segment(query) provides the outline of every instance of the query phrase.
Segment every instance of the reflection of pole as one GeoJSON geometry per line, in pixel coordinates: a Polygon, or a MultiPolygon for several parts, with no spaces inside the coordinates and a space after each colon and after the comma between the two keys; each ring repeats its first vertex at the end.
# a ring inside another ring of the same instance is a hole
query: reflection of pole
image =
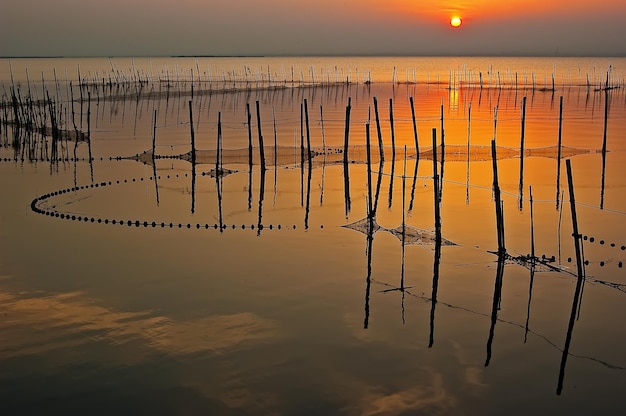
{"type": "Polygon", "coordinates": [[[566,339],[561,362],[557,390],[557,395],[560,395],[562,391],[566,363],[569,353],[569,349],[577,308],[579,305],[579,298],[581,293],[584,277],[582,254],[580,241],[581,235],[579,234],[577,220],[573,181],[572,176],[570,159],[567,159],[566,164],[570,197],[570,203],[572,220],[573,234],[575,246],[577,265],[578,278],[574,296],[572,306],[566,339]]]}
{"type": "Polygon", "coordinates": [[[306,203],[305,212],[305,216],[304,225],[305,229],[309,229],[308,220],[309,222],[310,204],[311,187],[312,173],[312,162],[310,158],[308,161],[307,185],[306,203]]]}
{"type": "Polygon", "coordinates": [[[505,256],[498,256],[498,260],[492,306],[491,322],[487,344],[487,354],[485,363],[485,367],[489,365],[492,353],[492,344],[495,333],[495,326],[498,319],[498,311],[500,307],[504,269],[505,256]]]}
{"type": "Polygon", "coordinates": [[[367,208],[367,244],[366,248],[367,258],[367,272],[366,283],[365,306],[364,329],[368,329],[369,315],[369,302],[371,283],[372,261],[373,231],[374,217],[372,199],[371,168],[370,130],[370,124],[369,119],[366,123],[366,141],[367,163],[367,181],[368,187],[367,208]]]}
{"type": "Polygon", "coordinates": [[[218,112],[218,126],[216,152],[216,163],[215,174],[217,190],[218,198],[219,219],[220,225],[220,234],[224,229],[223,223],[222,202],[222,177],[221,154],[221,112],[218,112]]]}
{"type": "Polygon", "coordinates": [[[195,211],[195,179],[196,157],[195,138],[194,131],[193,122],[192,101],[190,99],[189,104],[190,130],[191,142],[191,153],[192,175],[192,204],[191,209],[192,215],[195,211]]]}
{"type": "Polygon", "coordinates": [[[277,187],[277,167],[278,163],[277,156],[277,131],[276,122],[275,109],[273,105],[272,110],[273,120],[274,142],[274,180],[273,191],[274,197],[273,202],[275,206],[276,199],[277,187]]]}
{"type": "Polygon", "coordinates": [[[535,268],[535,250],[534,227],[534,212],[532,191],[532,187],[533,186],[529,187],[530,209],[531,236],[531,242],[530,265],[529,298],[528,296],[527,317],[525,327],[525,332],[524,343],[526,343],[529,330],[529,321],[533,287],[535,268]]]}
{"type": "Polygon", "coordinates": [[[442,241],[441,236],[440,199],[439,190],[439,184],[437,172],[437,132],[435,127],[432,130],[433,154],[433,179],[434,193],[433,197],[434,201],[435,221],[435,249],[433,269],[433,276],[431,302],[430,323],[429,348],[433,346],[434,342],[434,322],[438,288],[439,270],[441,251],[441,245],[442,241]]]}
{"type": "Polygon", "coordinates": [[[401,265],[401,276],[400,289],[402,293],[402,319],[403,325],[405,322],[405,313],[404,307],[405,291],[404,287],[405,265],[405,257],[406,235],[405,209],[406,189],[406,163],[407,159],[406,152],[406,144],[404,147],[404,161],[402,181],[402,242],[401,265]]]}
{"type": "Polygon", "coordinates": [[[91,182],[93,183],[94,178],[93,171],[93,166],[92,147],[90,130],[91,106],[91,95],[89,91],[88,94],[88,98],[87,121],[87,126],[88,148],[89,158],[90,170],[91,182]]]}
{"type": "Polygon", "coordinates": [[[262,219],[263,205],[265,185],[265,177],[266,171],[262,169],[260,172],[260,183],[259,196],[258,215],[257,232],[257,236],[260,236],[263,226],[262,219]]]}
{"type": "Polygon", "coordinates": [[[156,148],[156,132],[157,124],[156,126],[157,120],[157,111],[155,108],[153,119],[153,125],[152,148],[152,157],[153,173],[155,185],[156,199],[157,205],[159,205],[159,192],[157,178],[156,160],[155,162],[156,154],[155,156],[156,148]]]}
{"type": "MultiPolygon", "coordinates": [[[[371,284],[372,262],[372,251],[374,234],[373,233],[373,220],[372,213],[368,211],[367,232],[367,238],[366,236],[367,244],[366,248],[367,256],[367,272],[366,281],[364,321],[364,329],[368,329],[369,319],[369,305],[371,284]]],[[[371,202],[372,201],[368,202],[368,206],[371,206],[371,202]]]]}

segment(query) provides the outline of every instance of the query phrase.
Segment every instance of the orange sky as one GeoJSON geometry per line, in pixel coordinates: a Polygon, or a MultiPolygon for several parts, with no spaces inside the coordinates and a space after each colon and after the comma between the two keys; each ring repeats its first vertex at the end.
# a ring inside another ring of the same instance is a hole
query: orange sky
{"type": "Polygon", "coordinates": [[[526,55],[626,55],[626,26],[622,21],[626,13],[626,1],[622,0],[510,0],[473,0],[451,1],[423,0],[239,0],[217,1],[195,0],[127,0],[21,0],[3,4],[0,20],[0,56],[239,55],[495,55],[503,54],[526,55]],[[456,12],[465,20],[461,30],[449,30],[449,17],[456,12]]]}

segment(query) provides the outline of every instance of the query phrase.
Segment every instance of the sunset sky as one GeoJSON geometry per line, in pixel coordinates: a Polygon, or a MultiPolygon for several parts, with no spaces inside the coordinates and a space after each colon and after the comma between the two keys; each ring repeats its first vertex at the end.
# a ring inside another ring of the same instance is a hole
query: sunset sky
{"type": "Polygon", "coordinates": [[[626,0],[475,0],[453,1],[421,0],[177,0],[10,0],[3,2],[0,18],[0,56],[148,56],[189,55],[495,55],[626,56],[626,0]],[[462,26],[455,29],[450,26],[450,18],[456,14],[464,20],[462,26]]]}

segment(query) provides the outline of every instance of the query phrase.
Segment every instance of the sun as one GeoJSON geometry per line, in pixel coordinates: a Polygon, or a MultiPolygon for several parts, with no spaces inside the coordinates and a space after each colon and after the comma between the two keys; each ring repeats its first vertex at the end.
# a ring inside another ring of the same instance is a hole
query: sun
{"type": "Polygon", "coordinates": [[[450,20],[450,25],[455,28],[460,27],[462,23],[462,21],[460,17],[458,16],[453,16],[450,20]]]}

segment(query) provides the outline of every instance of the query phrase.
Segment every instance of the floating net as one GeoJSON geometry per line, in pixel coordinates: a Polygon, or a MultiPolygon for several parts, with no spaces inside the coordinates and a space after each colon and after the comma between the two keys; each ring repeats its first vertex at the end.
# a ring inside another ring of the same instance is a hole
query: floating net
{"type": "MultiPolygon", "coordinates": [[[[371,221],[371,233],[373,234],[379,231],[387,232],[393,235],[406,245],[411,245],[432,246],[436,245],[436,235],[434,231],[429,230],[425,230],[410,226],[400,226],[391,229],[385,228],[376,223],[375,219],[371,221]]],[[[344,228],[348,228],[362,233],[366,235],[368,234],[370,228],[367,217],[360,220],[343,226],[344,228]]],[[[441,238],[441,246],[455,246],[457,244],[445,238],[441,238]]]]}

